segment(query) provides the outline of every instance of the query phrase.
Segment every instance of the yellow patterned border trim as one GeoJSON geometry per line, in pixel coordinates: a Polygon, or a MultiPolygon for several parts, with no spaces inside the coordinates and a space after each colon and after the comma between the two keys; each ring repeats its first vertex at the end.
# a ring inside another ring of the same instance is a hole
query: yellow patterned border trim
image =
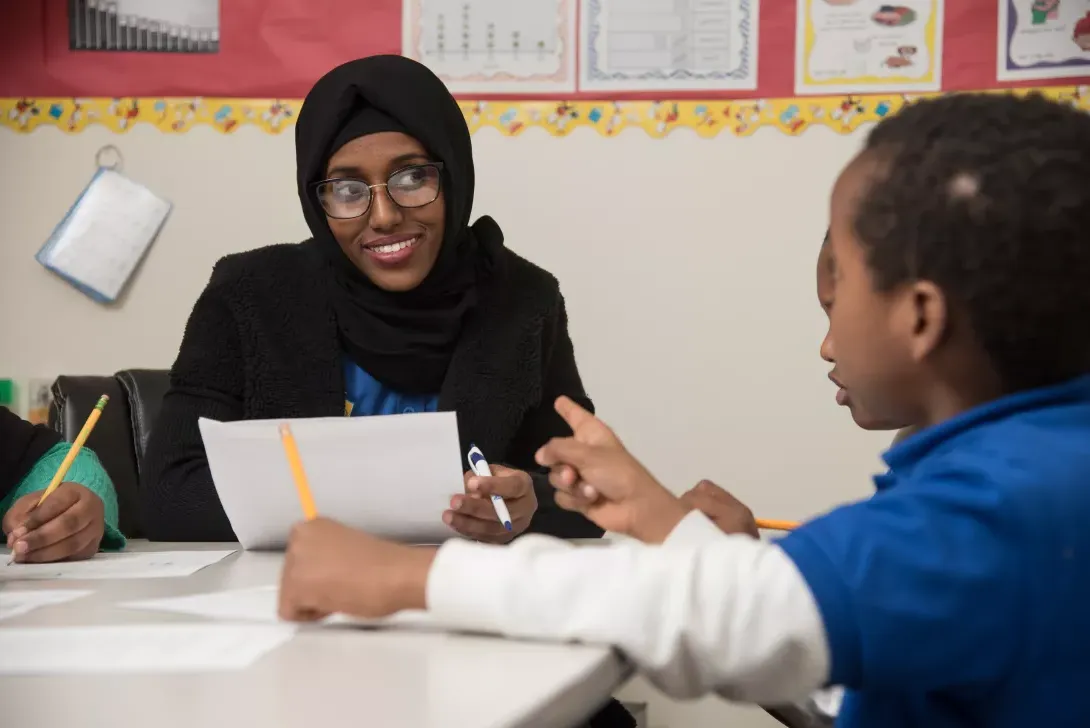
{"type": "MultiPolygon", "coordinates": [[[[589,126],[609,137],[629,128],[638,128],[658,139],[679,128],[690,128],[705,138],[725,132],[744,137],[763,127],[773,127],[789,135],[798,135],[811,126],[824,126],[844,135],[897,111],[907,102],[922,95],[891,94],[854,96],[812,97],[759,100],[657,101],[517,101],[459,102],[472,132],[487,126],[513,137],[530,128],[542,128],[555,136],[564,136],[576,127],[589,126]]],[[[182,133],[196,126],[211,126],[226,134],[249,124],[274,135],[293,125],[302,101],[212,98],[52,98],[22,99],[4,98],[0,100],[0,125],[18,132],[29,132],[41,126],[52,126],[73,134],[93,125],[103,125],[115,132],[126,132],[138,123],[148,123],[167,133],[182,133]]],[[[1016,94],[1035,90],[1090,112],[1090,86],[1019,89],[1016,94]]]]}

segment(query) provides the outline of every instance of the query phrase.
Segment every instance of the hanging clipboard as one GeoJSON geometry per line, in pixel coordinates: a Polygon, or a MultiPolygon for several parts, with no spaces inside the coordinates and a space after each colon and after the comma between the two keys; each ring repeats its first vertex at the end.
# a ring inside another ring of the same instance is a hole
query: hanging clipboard
{"type": "Polygon", "coordinates": [[[116,301],[165,222],[173,205],[120,172],[120,155],[114,147],[105,147],[96,157],[99,167],[93,178],[36,255],[39,263],[97,302],[110,303],[116,301]],[[111,165],[102,164],[103,153],[109,151],[117,154],[117,161],[111,165]]]}

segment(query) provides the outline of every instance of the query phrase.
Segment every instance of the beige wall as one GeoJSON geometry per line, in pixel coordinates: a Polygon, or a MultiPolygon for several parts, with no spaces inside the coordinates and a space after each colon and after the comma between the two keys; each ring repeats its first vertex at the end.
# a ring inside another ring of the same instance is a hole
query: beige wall
{"type": "MultiPolygon", "coordinates": [[[[703,140],[684,130],[658,141],[635,129],[609,140],[586,128],[560,140],[535,129],[513,140],[488,129],[474,136],[479,183],[475,213],[493,215],[505,230],[508,246],[557,274],[567,298],[578,362],[601,413],[662,480],[681,491],[705,476],[731,488],[765,518],[801,518],[868,492],[877,454],[889,436],[860,433],[833,403],[834,392],[817,351],[825,325],[814,291],[814,262],[826,226],[828,194],[835,176],[863,139],[813,128],[797,139],[766,128],[752,137],[703,140]]],[[[168,367],[177,350],[186,316],[218,257],[230,252],[299,239],[307,234],[295,195],[292,135],[270,136],[249,127],[227,137],[202,126],[179,136],[142,126],[118,137],[96,127],[71,137],[49,127],[26,136],[0,131],[0,377],[51,377],[59,373],[108,373],[124,367],[168,367]],[[175,210],[121,306],[103,309],[38,266],[33,255],[92,174],[95,150],[108,142],[121,147],[129,174],[175,202],[175,210]]],[[[776,725],[758,713],[736,711],[711,701],[681,706],[658,700],[651,706],[654,725],[759,727],[776,725]]],[[[624,694],[647,695],[638,684],[624,694]]]]}

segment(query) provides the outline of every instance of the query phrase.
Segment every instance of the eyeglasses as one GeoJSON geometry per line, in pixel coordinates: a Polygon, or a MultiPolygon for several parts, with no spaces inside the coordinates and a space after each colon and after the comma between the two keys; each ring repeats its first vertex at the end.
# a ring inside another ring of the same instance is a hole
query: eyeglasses
{"type": "Polygon", "coordinates": [[[372,185],[363,180],[351,178],[341,178],[322,180],[312,185],[320,205],[328,216],[335,219],[353,219],[366,214],[372,203],[375,188],[385,187],[390,199],[401,208],[418,208],[434,202],[438,197],[441,190],[441,179],[442,161],[410,166],[396,171],[390,175],[386,182],[372,185]]]}

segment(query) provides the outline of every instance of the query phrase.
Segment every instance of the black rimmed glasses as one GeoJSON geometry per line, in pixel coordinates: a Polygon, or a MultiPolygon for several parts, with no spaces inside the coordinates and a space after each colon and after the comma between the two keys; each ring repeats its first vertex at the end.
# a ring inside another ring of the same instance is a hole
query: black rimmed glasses
{"type": "Polygon", "coordinates": [[[327,215],[335,219],[352,219],[364,215],[370,208],[376,188],[384,187],[393,203],[403,208],[418,208],[434,202],[438,197],[441,190],[441,180],[442,162],[432,162],[425,164],[408,166],[391,173],[386,182],[372,185],[363,180],[352,178],[339,178],[322,180],[312,185],[318,200],[327,215]]]}

